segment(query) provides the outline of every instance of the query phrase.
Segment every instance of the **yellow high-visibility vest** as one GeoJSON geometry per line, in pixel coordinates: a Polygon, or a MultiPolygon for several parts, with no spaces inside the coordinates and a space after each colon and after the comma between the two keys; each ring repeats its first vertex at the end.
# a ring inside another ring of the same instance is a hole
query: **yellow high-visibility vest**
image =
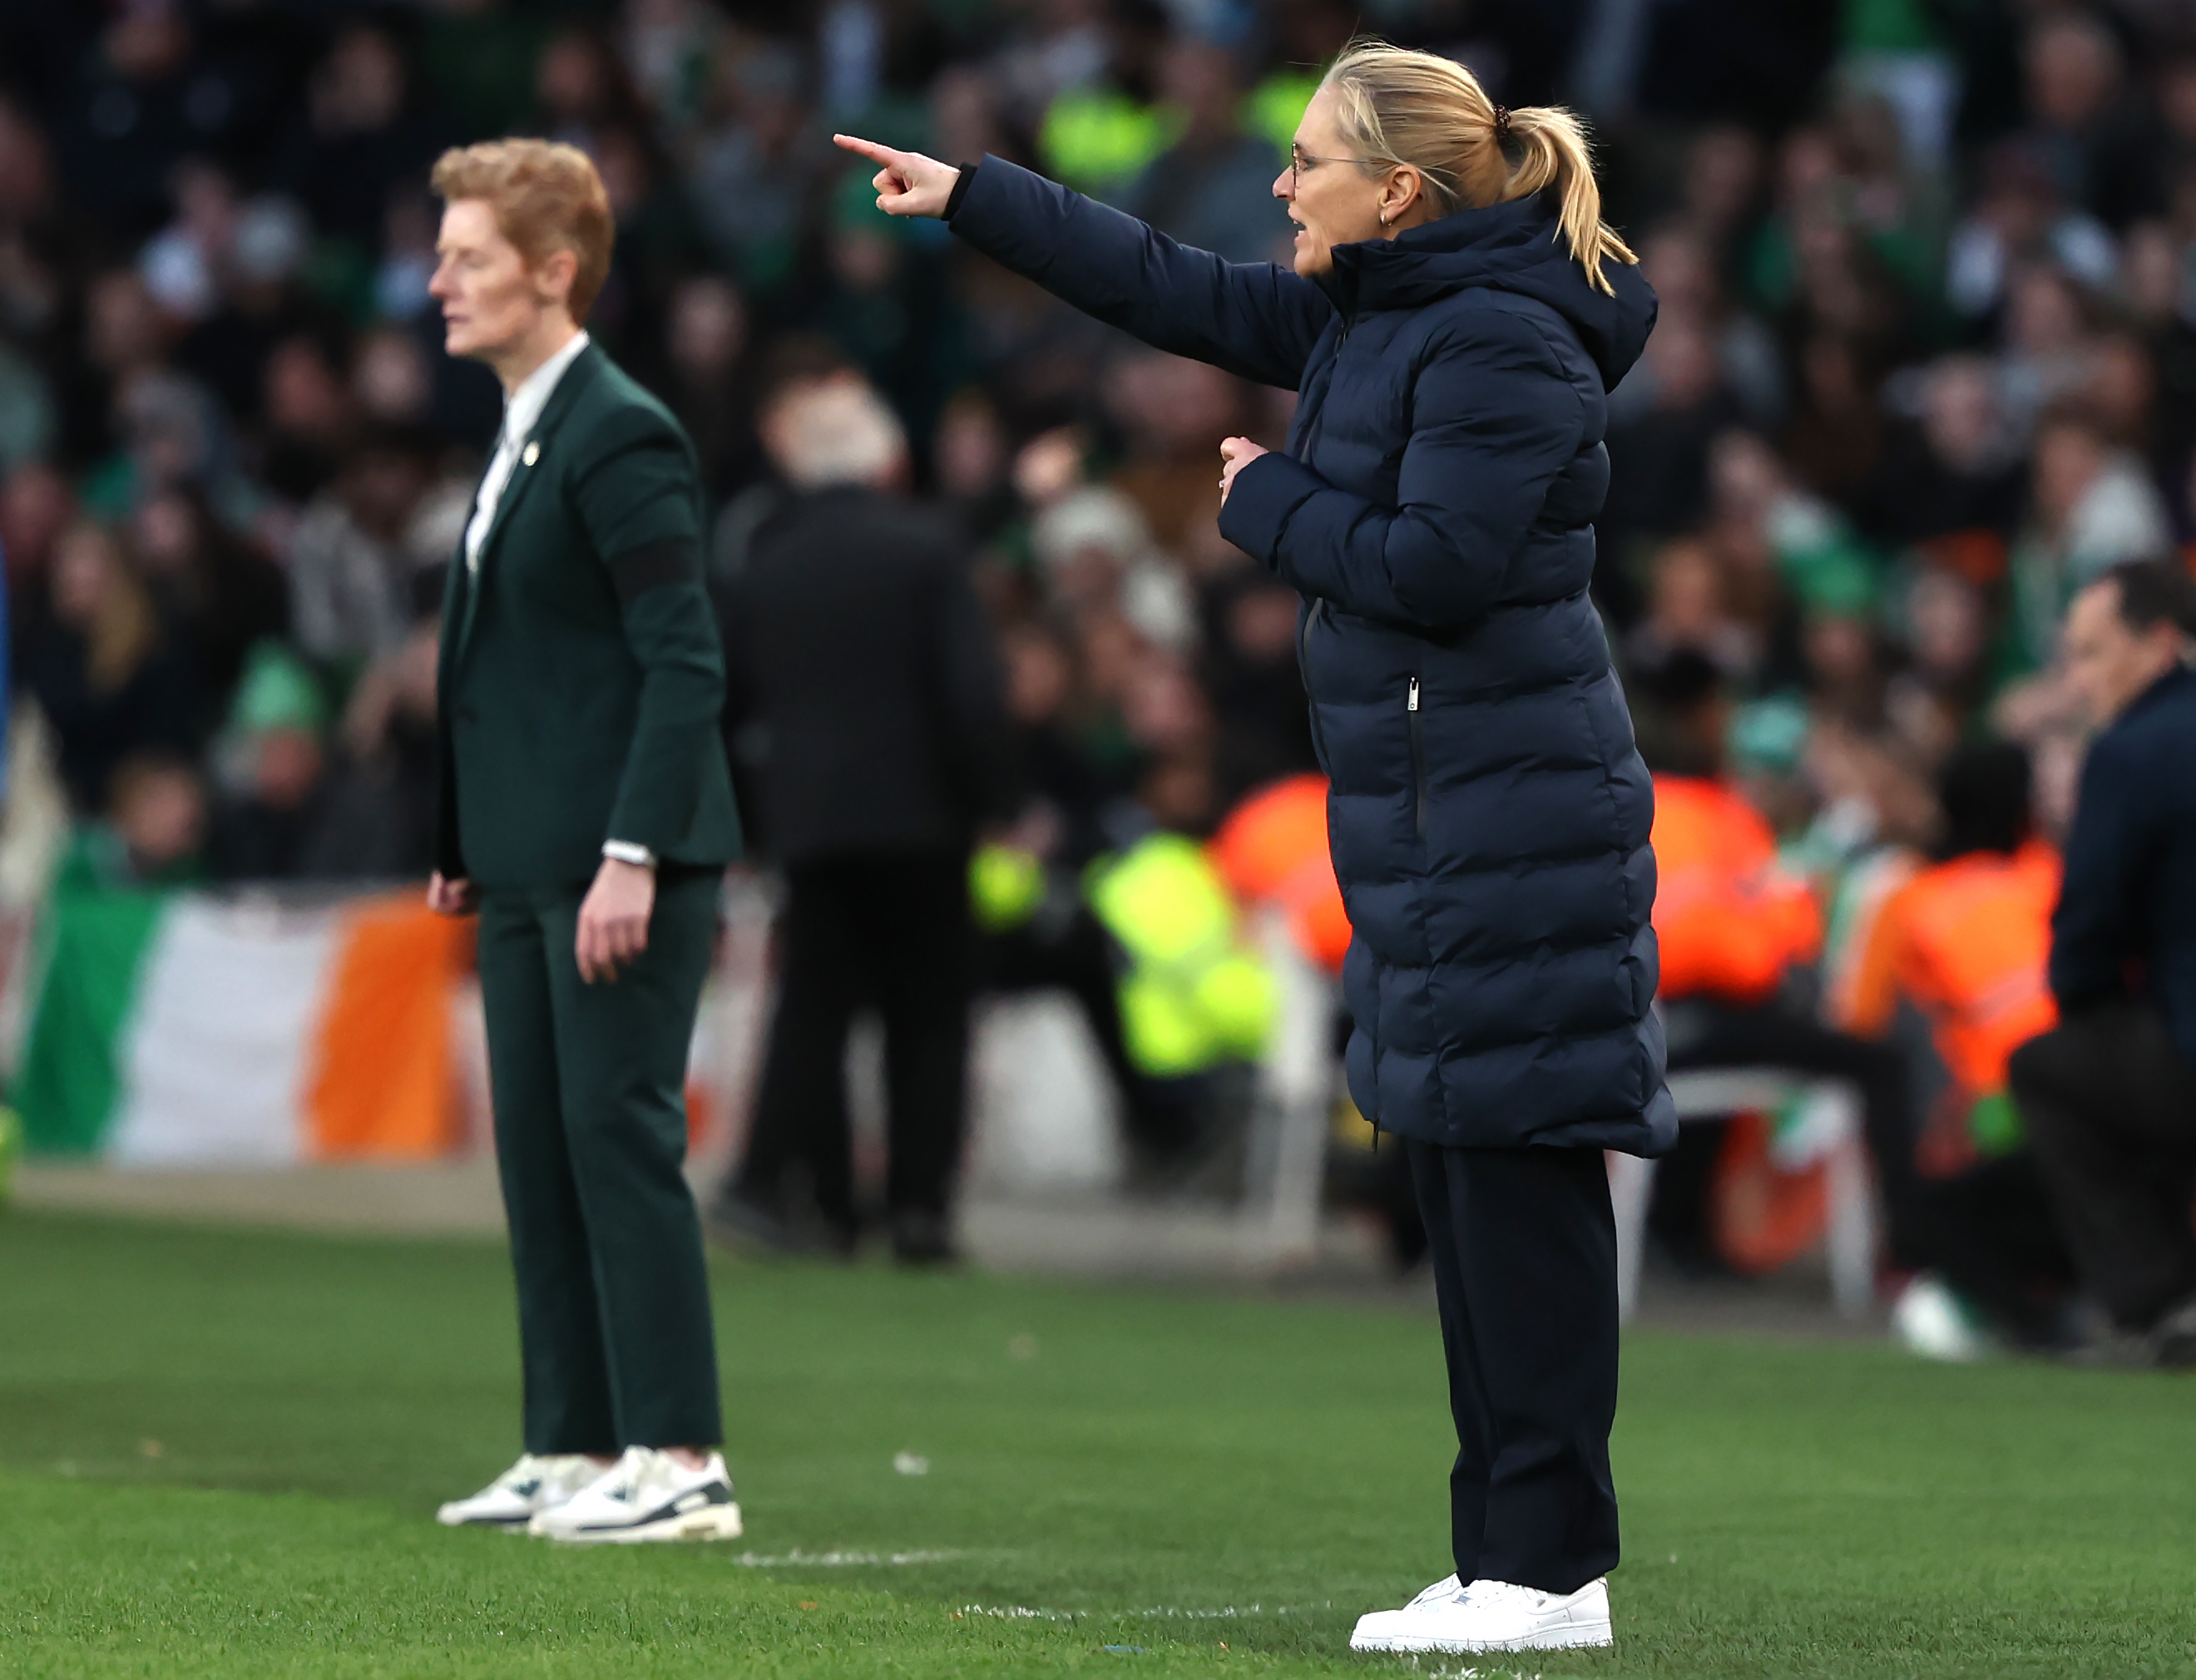
{"type": "Polygon", "coordinates": [[[1130,960],[1118,990],[1126,1049],[1138,1069],[1155,1077],[1179,1077],[1204,1071],[1224,1060],[1254,1059],[1263,1052],[1277,1011],[1274,983],[1264,963],[1240,941],[1235,904],[1200,845],[1182,835],[1155,833],[1118,855],[1095,862],[1085,877],[1088,901],[1130,960]]]}

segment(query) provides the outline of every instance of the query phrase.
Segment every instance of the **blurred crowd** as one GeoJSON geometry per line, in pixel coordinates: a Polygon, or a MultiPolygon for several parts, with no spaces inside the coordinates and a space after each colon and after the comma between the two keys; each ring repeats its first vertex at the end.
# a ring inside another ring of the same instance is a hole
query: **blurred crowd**
{"type": "Polygon", "coordinates": [[[1013,157],[1237,261],[1281,255],[1288,227],[1268,189],[1320,66],[1360,27],[1463,58],[1505,103],[1567,102],[1594,122],[1611,216],[1639,251],[1661,309],[1645,359],[1613,395],[1597,593],[1657,769],[1720,777],[1831,915],[1809,961],[1835,979],[1867,940],[1836,909],[1887,849],[1943,852],[1946,767],[1985,742],[2017,748],[2034,788],[2018,843],[2063,838],[2088,728],[2056,654],[2067,603],[2113,565],[2182,558],[2196,517],[2196,15],[2170,0],[1383,0],[1361,12],[1332,0],[840,0],[771,9],[704,0],[454,0],[315,6],[280,0],[115,0],[101,7],[10,8],[0,20],[0,513],[14,688],[45,726],[15,774],[55,776],[81,831],[70,866],[107,880],[393,879],[425,874],[433,790],[434,611],[500,401],[490,376],[441,354],[427,167],[445,145],[511,131],[570,140],[597,159],[618,218],[615,269],[587,326],[685,421],[702,458],[719,581],[733,580],[780,495],[757,418],[789,381],[857,374],[891,405],[909,445],[903,488],[958,533],[997,643],[1045,854],[1073,868],[1156,829],[1207,836],[1253,791],[1315,769],[1295,657],[1296,598],[1216,536],[1219,437],[1282,442],[1293,398],[1129,343],[960,248],[940,224],[886,219],[835,129],[958,159],[1013,157]]]}
{"type": "Polygon", "coordinates": [[[962,525],[1008,654],[1016,713],[1045,742],[1049,790],[1096,844],[1108,821],[1209,828],[1245,791],[1312,763],[1294,668],[1292,600],[1216,537],[1215,440],[1232,431],[1279,441],[1290,398],[1129,344],[959,250],[939,226],[886,220],[829,132],[851,129],[951,158],[1013,155],[1233,258],[1273,255],[1286,227],[1267,189],[1317,67],[1361,23],[1460,55],[1511,104],[1566,98],[1597,120],[1613,213],[1638,244],[1663,309],[1646,361],[1615,395],[1598,593],[1627,673],[1701,651],[1744,701],[1733,729],[1781,828],[1838,799],[1810,743],[1858,744],[1926,779],[1956,741],[1995,730],[2041,750],[2046,805],[2065,802],[2073,727],[2048,683],[2054,626],[2072,587],[2116,560],[2173,553],[2192,525],[2188,462],[2196,438],[2196,42],[2171,7],[1944,0],[1794,4],[1396,0],[1363,18],[1331,0],[848,1],[777,11],[687,0],[309,8],[267,0],[122,0],[104,9],[15,9],[0,32],[0,502],[17,685],[38,703],[72,809],[138,833],[139,867],[234,877],[405,875],[422,866],[431,610],[499,402],[488,376],[440,354],[426,166],[446,143],[510,130],[571,139],[598,159],[620,222],[616,268],[589,325],[690,426],[718,510],[717,565],[736,570],[768,470],[753,417],[773,383],[832,362],[859,369],[895,407],[912,441],[916,488],[962,525]]]}

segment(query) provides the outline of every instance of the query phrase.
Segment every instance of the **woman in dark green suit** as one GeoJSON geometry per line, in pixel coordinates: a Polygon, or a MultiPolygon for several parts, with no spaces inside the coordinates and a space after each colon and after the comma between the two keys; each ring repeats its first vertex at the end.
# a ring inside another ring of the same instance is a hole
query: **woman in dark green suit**
{"type": "Polygon", "coordinates": [[[741,1520],[724,1463],[713,1334],[699,1223],[684,1175],[685,1059],[714,935],[718,877],[738,849],[738,827],[717,731],[724,667],[701,576],[700,511],[693,449],[674,419],[592,344],[580,325],[609,268],[613,226],[604,187],[587,157],[569,146],[514,139],[447,153],[433,173],[444,208],[435,280],[449,353],[486,362],[503,381],[506,413],[445,596],[439,693],[443,788],[430,906],[445,915],[477,913],[498,1158],[517,1272],[524,1374],[524,1456],[477,1495],[442,1507],[442,1522],[517,1527],[570,1541],[737,1537],[741,1520]]]}

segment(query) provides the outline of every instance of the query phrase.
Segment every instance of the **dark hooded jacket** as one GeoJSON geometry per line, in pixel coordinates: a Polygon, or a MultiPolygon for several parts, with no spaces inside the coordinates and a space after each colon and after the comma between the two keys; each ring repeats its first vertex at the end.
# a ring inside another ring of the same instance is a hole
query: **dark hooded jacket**
{"type": "Polygon", "coordinates": [[[1354,1100],[1382,1128],[1448,1146],[1591,1146],[1658,1154],[1676,1134],[1656,1019],[1651,788],[1587,586],[1595,558],[1592,522],[1606,491],[1605,396],[1644,348],[1656,303],[1635,267],[1609,263],[1614,297],[1593,288],[1563,241],[1548,194],[1465,211],[1384,240],[1336,247],[1332,273],[1315,285],[1276,265],[1230,265],[995,158],[965,173],[947,214],[957,235],[1082,309],[1156,346],[1301,393],[1287,447],[1241,470],[1222,514],[1222,532],[1302,592],[1301,651],[1317,748],[1329,777],[1332,854],[1355,932],[1344,980],[1355,1029],[1346,1061],[1354,1100]]]}

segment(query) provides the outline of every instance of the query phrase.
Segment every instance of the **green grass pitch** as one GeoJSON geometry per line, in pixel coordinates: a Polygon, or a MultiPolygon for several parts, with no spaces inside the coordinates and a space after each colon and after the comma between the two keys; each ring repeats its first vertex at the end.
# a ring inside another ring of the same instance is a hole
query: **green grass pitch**
{"type": "MultiPolygon", "coordinates": [[[[11,1677],[685,1677],[1408,1673],[1408,1661],[1348,1654],[1350,1623],[1443,1573],[1447,1425],[1430,1314],[1383,1308],[890,1271],[724,1267],[717,1282],[728,1426],[749,1537],[733,1545],[580,1550],[433,1525],[434,1502],[476,1486],[515,1452],[516,1362],[506,1259],[492,1245],[309,1238],[20,1215],[0,1220],[0,1673],[11,1677]],[[927,1458],[927,1475],[896,1473],[899,1453],[927,1458]]],[[[2018,1366],[1929,1368],[1876,1347],[1638,1335],[1628,1345],[1616,1458],[1628,1558],[1611,1585],[1620,1643],[1612,1654],[1425,1661],[1425,1675],[2156,1676],[2196,1672],[2196,1390],[2186,1379],[2018,1366]]]]}

